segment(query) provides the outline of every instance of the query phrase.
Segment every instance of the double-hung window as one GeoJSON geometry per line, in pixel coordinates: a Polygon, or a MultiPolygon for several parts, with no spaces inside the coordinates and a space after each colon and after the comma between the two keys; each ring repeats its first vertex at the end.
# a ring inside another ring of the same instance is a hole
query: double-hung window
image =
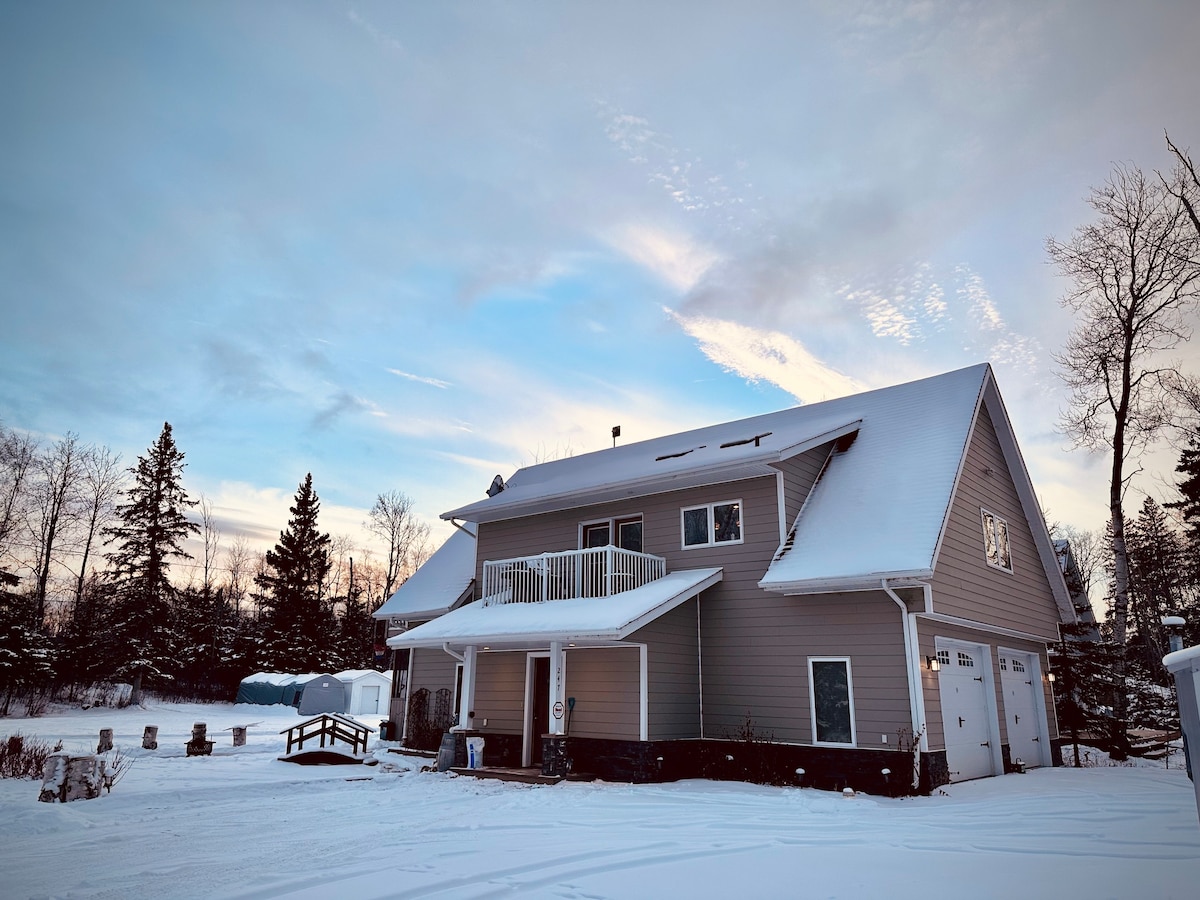
{"type": "Polygon", "coordinates": [[[1013,570],[1007,521],[985,509],[981,509],[981,513],[984,541],[985,556],[988,565],[1011,573],[1013,570]]]}
{"type": "Polygon", "coordinates": [[[581,524],[581,548],[588,549],[607,546],[610,544],[629,551],[643,552],[643,531],[641,515],[585,523],[581,524]]]}
{"type": "Polygon", "coordinates": [[[681,512],[682,534],[682,544],[685,549],[711,546],[728,543],[741,543],[743,539],[741,516],[741,500],[733,500],[685,508],[681,512]]]}

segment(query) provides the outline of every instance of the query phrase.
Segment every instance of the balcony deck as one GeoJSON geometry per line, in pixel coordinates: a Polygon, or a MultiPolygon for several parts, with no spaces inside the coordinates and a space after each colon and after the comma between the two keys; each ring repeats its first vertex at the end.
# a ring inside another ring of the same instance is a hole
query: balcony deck
{"type": "Polygon", "coordinates": [[[511,603],[539,603],[565,599],[600,598],[632,590],[666,576],[666,558],[610,546],[548,553],[497,561],[484,561],[482,603],[487,606],[511,603]]]}

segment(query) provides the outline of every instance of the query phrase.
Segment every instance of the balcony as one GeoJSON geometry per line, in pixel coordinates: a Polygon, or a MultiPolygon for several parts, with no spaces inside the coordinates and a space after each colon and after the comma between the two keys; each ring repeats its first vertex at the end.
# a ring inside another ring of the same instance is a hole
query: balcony
{"type": "Polygon", "coordinates": [[[662,557],[626,550],[610,545],[605,547],[549,553],[505,560],[484,562],[482,602],[485,606],[509,603],[533,603],[576,598],[599,598],[631,590],[666,576],[666,560],[662,557]]]}

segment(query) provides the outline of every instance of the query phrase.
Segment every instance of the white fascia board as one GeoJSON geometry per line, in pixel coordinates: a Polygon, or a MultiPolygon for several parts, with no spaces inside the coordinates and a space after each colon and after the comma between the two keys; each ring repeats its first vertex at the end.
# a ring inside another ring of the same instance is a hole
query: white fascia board
{"type": "Polygon", "coordinates": [[[757,586],[764,590],[793,596],[828,593],[844,593],[881,590],[881,583],[886,580],[890,588],[897,589],[919,587],[926,583],[933,575],[932,569],[920,569],[904,571],[851,576],[833,579],[818,579],[789,582],[772,582],[760,581],[757,586]]]}
{"type": "Polygon", "coordinates": [[[860,430],[863,422],[862,417],[848,422],[844,425],[790,446],[781,449],[777,455],[777,461],[783,461],[860,430]]]}

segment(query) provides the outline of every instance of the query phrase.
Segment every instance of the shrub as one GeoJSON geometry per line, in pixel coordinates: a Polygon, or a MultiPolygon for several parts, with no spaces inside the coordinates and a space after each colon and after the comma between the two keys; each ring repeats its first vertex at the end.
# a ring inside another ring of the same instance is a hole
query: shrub
{"type": "Polygon", "coordinates": [[[46,761],[50,754],[62,750],[62,741],[57,742],[53,748],[46,742],[33,737],[28,738],[17,732],[0,741],[0,778],[16,778],[41,779],[46,761]]]}

